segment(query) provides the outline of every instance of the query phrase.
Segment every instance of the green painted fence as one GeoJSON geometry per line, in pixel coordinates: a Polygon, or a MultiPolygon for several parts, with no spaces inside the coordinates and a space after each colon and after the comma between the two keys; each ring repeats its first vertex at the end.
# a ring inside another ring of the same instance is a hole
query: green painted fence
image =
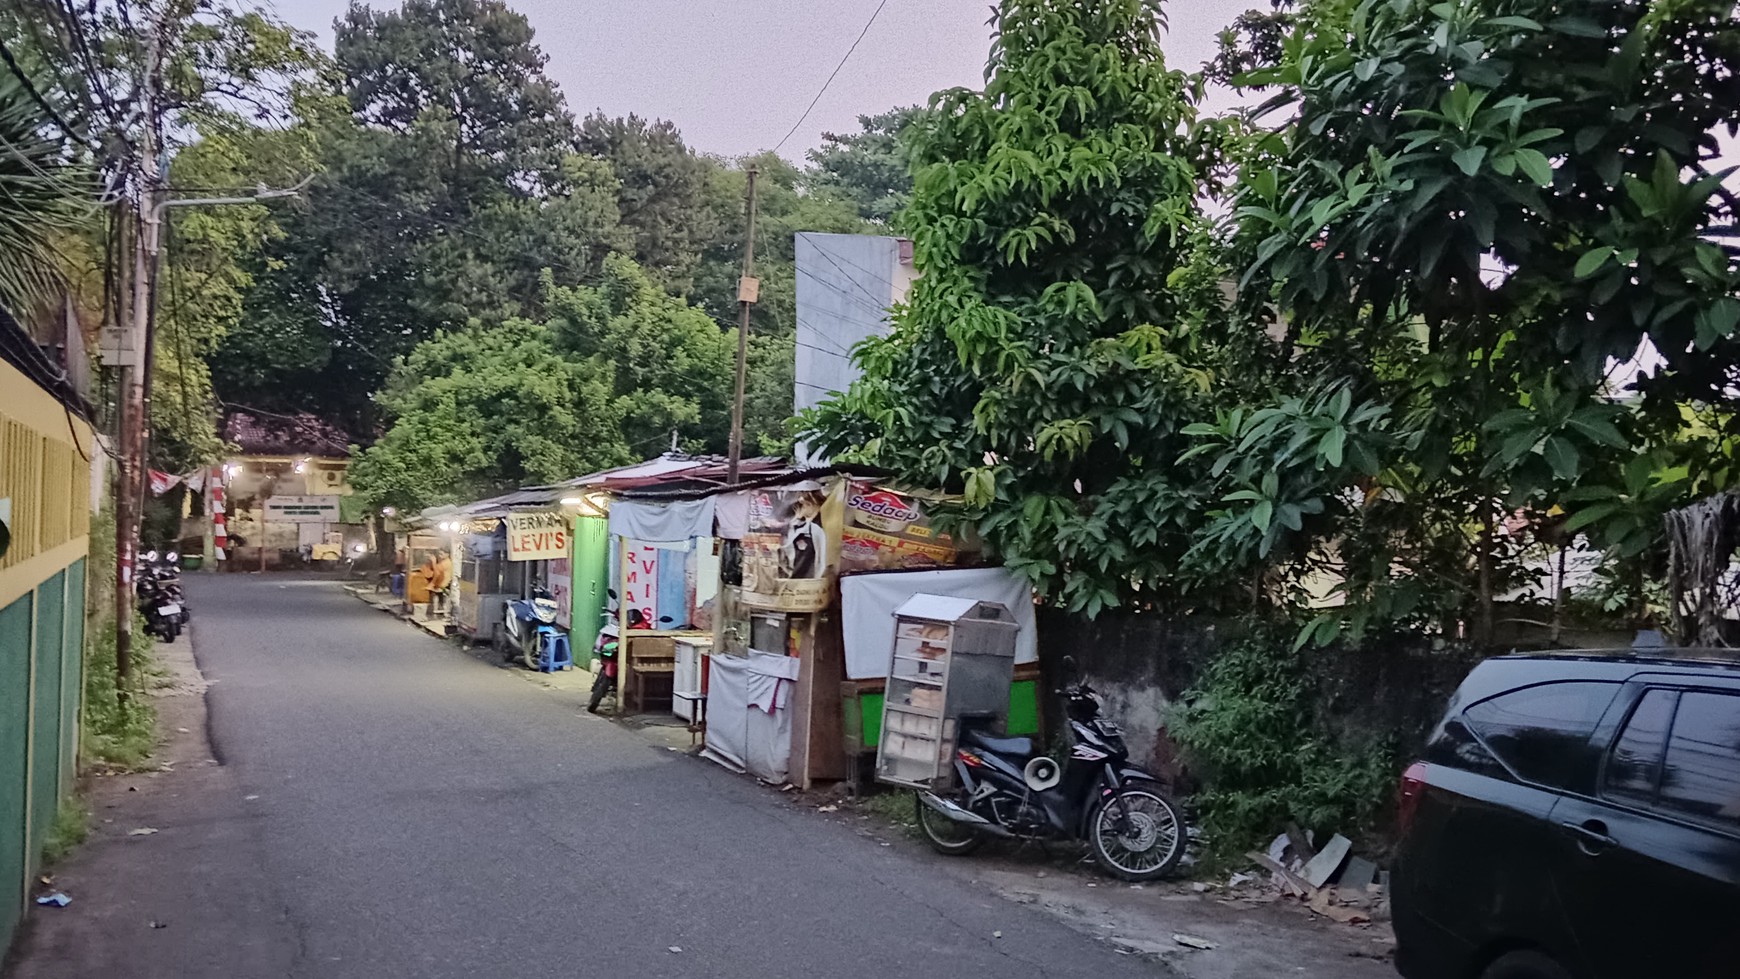
{"type": "Polygon", "coordinates": [[[8,947],[28,901],[30,879],[38,872],[43,848],[61,802],[72,789],[76,770],[83,669],[85,562],[83,558],[49,577],[29,593],[0,609],[0,949],[8,947]]]}

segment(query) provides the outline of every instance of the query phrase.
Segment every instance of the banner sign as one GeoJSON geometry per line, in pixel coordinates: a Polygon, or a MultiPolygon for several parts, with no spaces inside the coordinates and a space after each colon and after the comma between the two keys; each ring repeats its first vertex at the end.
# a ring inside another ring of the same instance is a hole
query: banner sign
{"type": "Polygon", "coordinates": [[[508,513],[505,518],[507,530],[508,557],[509,561],[523,561],[564,559],[568,557],[570,527],[564,514],[540,511],[508,513]]]}
{"type": "Polygon", "coordinates": [[[956,543],[948,534],[934,530],[924,510],[924,504],[916,497],[897,493],[867,481],[852,480],[847,483],[839,563],[842,572],[940,567],[954,565],[957,555],[956,543]]]}
{"type": "MultiPolygon", "coordinates": [[[[620,561],[624,563],[618,569],[622,593],[618,602],[612,604],[619,609],[621,603],[625,603],[628,628],[652,629],[659,628],[659,599],[660,553],[657,547],[643,542],[624,540],[620,561]]],[[[617,616],[613,608],[613,620],[617,616]]]]}
{"type": "Polygon", "coordinates": [[[264,506],[264,520],[268,523],[340,523],[340,508],[337,496],[273,496],[266,498],[264,506]]]}

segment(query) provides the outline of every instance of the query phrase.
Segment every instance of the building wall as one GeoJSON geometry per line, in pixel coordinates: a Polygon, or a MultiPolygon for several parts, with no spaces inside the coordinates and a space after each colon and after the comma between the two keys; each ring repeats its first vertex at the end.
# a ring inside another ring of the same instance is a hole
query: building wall
{"type": "Polygon", "coordinates": [[[800,232],[795,238],[796,291],[796,336],[795,409],[802,410],[847,387],[858,373],[849,358],[852,347],[863,339],[889,332],[888,306],[904,300],[916,275],[911,262],[911,242],[894,237],[800,232]]]}
{"type": "Polygon", "coordinates": [[[30,881],[39,868],[42,847],[61,801],[71,789],[75,777],[83,674],[86,563],[91,506],[89,455],[96,452],[92,429],[6,363],[0,362],[0,496],[12,536],[10,549],[0,560],[0,948],[8,946],[26,905],[30,881]]]}

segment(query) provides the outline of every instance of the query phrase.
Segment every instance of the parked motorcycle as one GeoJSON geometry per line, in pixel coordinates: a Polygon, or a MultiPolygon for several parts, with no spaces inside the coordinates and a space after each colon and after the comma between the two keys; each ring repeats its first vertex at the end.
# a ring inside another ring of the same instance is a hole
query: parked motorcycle
{"type": "Polygon", "coordinates": [[[528,669],[539,670],[546,635],[557,635],[561,631],[555,624],[559,607],[552,593],[540,583],[532,588],[532,597],[508,601],[504,618],[504,630],[507,642],[506,658],[511,661],[517,657],[528,669]]]}
{"type": "Polygon", "coordinates": [[[617,676],[619,640],[617,623],[606,612],[606,621],[600,630],[592,653],[597,662],[596,674],[590,693],[588,711],[595,714],[606,696],[617,690],[617,676]]]}
{"type": "Polygon", "coordinates": [[[934,851],[948,855],[966,855],[976,850],[991,836],[1032,840],[1070,838],[1088,841],[1098,864],[1111,875],[1140,883],[1165,876],[1177,866],[1187,847],[1187,830],[1181,812],[1153,775],[1131,764],[1119,727],[1101,718],[1098,697],[1075,673],[1072,660],[1064,664],[1070,678],[1064,690],[1070,731],[1069,756],[1064,766],[1040,752],[1030,737],[997,737],[987,730],[988,720],[961,718],[954,769],[957,784],[950,791],[917,791],[915,804],[918,828],[934,851]]]}
{"type": "Polygon", "coordinates": [[[179,554],[172,550],[161,556],[153,549],[141,554],[135,570],[135,592],[137,608],[144,617],[147,631],[166,642],[173,642],[191,618],[184,599],[180,578],[179,554]]]}

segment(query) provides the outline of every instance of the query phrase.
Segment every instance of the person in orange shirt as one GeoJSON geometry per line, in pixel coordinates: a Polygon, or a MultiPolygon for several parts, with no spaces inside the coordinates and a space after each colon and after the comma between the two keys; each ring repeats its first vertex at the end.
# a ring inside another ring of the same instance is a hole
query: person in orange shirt
{"type": "Polygon", "coordinates": [[[437,554],[433,562],[433,567],[429,584],[431,604],[431,612],[444,612],[449,598],[449,591],[452,580],[452,561],[448,552],[442,551],[437,554]]]}

